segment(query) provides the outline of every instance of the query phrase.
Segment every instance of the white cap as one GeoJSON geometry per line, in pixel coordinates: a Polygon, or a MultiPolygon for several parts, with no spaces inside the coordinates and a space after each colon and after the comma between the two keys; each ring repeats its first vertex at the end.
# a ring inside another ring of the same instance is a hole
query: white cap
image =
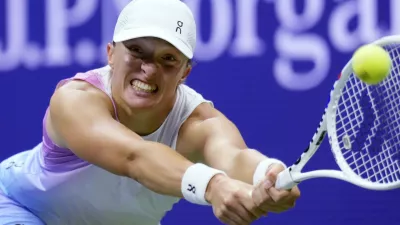
{"type": "Polygon", "coordinates": [[[192,13],[188,6],[179,0],[132,0],[124,7],[119,16],[115,27],[113,39],[114,42],[119,42],[141,37],[156,37],[165,40],[174,46],[190,59],[192,59],[196,43],[196,24],[192,13]]]}

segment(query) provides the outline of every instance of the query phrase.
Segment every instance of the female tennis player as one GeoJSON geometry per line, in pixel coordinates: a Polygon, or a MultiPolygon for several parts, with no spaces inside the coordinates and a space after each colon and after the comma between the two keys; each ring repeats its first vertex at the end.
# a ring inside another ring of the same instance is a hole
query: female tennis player
{"type": "Polygon", "coordinates": [[[130,2],[119,15],[112,42],[107,45],[108,66],[77,74],[69,79],[59,81],[43,120],[43,140],[34,148],[15,155],[3,161],[0,166],[0,225],[81,224],[127,224],[156,225],[181,197],[194,204],[211,205],[216,217],[225,224],[248,224],[270,212],[281,212],[292,208],[299,195],[298,187],[285,192],[272,187],[277,174],[285,168],[280,160],[268,158],[257,151],[248,148],[235,125],[197,92],[183,83],[191,71],[191,62],[196,41],[196,25],[190,9],[179,0],[136,0],[130,2]]]}

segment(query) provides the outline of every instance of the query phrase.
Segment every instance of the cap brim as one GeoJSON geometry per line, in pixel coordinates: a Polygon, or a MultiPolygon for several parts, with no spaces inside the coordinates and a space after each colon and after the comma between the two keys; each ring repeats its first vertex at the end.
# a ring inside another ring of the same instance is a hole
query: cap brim
{"type": "Polygon", "coordinates": [[[116,42],[120,42],[125,41],[136,38],[145,37],[154,37],[162,39],[168,42],[178,49],[180,51],[187,57],[190,59],[194,58],[193,57],[193,53],[192,51],[182,40],[175,36],[159,28],[133,28],[129,29],[126,29],[122,31],[117,35],[115,36],[113,41],[116,42]]]}

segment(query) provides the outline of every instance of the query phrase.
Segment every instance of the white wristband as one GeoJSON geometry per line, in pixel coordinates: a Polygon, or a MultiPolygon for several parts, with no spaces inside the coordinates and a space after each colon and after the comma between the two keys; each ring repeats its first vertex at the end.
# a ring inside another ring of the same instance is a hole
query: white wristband
{"type": "Polygon", "coordinates": [[[183,176],[181,186],[181,190],[183,195],[186,200],[192,203],[203,205],[211,205],[206,201],[205,196],[206,191],[209,181],[217,174],[222,174],[226,175],[226,173],[222,171],[212,168],[200,163],[198,163],[190,166],[186,171],[183,176]]]}
{"type": "Polygon", "coordinates": [[[277,159],[271,158],[267,158],[259,163],[257,166],[255,171],[253,175],[253,185],[255,185],[257,184],[264,179],[269,168],[271,164],[275,163],[282,164],[286,169],[286,165],[281,161],[277,159]]]}

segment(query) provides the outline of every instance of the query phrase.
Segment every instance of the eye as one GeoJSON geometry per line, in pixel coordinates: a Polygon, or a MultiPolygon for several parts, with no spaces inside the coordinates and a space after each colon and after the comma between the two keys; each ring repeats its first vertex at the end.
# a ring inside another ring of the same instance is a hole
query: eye
{"type": "Polygon", "coordinates": [[[169,62],[173,62],[177,61],[175,57],[172,55],[167,55],[163,57],[162,58],[162,59],[169,62]]]}
{"type": "Polygon", "coordinates": [[[140,54],[141,54],[144,52],[141,50],[142,49],[136,46],[130,46],[132,47],[128,47],[129,51],[140,54]]]}

